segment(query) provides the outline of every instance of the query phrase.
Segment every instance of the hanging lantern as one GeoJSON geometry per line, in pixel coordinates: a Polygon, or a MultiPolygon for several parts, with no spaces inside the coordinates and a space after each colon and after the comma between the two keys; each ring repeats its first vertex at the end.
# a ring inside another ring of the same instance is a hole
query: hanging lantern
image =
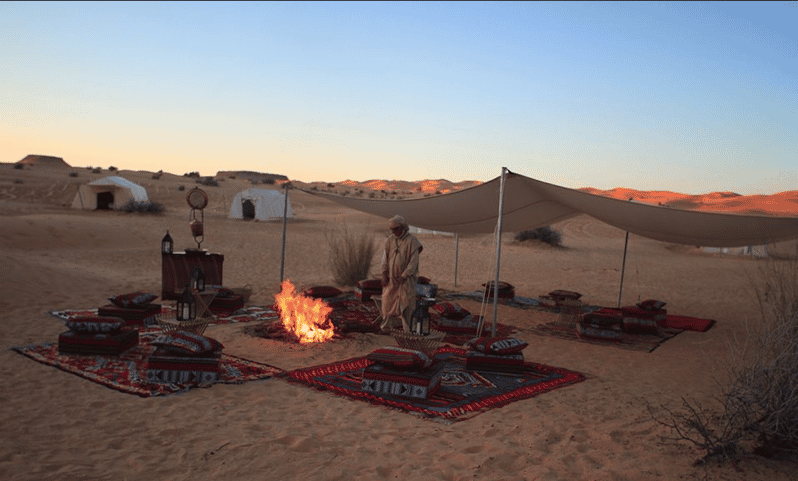
{"type": "Polygon", "coordinates": [[[191,282],[191,287],[196,290],[200,292],[205,291],[205,278],[204,271],[200,267],[196,267],[193,271],[191,277],[192,281],[191,282]]]}
{"type": "Polygon", "coordinates": [[[197,250],[200,250],[201,243],[204,239],[204,208],[207,207],[209,199],[207,193],[200,189],[195,187],[187,193],[187,202],[191,208],[191,217],[190,226],[192,234],[197,245],[197,250]],[[199,211],[200,215],[198,217],[196,212],[199,211]]]}
{"type": "Polygon", "coordinates": [[[196,319],[196,301],[189,287],[187,286],[177,301],[176,306],[177,313],[176,317],[178,321],[188,321],[196,319]]]}
{"type": "Polygon", "coordinates": [[[172,237],[169,234],[168,230],[161,242],[161,248],[162,254],[173,254],[173,245],[174,245],[172,237]]]}

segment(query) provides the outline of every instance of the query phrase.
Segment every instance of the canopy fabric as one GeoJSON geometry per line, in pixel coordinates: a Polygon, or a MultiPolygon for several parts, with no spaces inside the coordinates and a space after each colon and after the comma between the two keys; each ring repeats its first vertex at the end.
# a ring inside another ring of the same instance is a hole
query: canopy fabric
{"type": "MultiPolygon", "coordinates": [[[[503,231],[516,232],[546,226],[583,214],[637,235],[665,242],[697,246],[724,247],[736,247],[765,244],[798,238],[798,217],[705,212],[625,201],[592,194],[547,183],[508,171],[505,184],[502,227],[503,231]]],[[[444,195],[408,200],[379,200],[344,197],[329,193],[305,190],[304,192],[323,197],[350,208],[386,218],[401,214],[414,227],[461,234],[481,234],[493,233],[497,224],[500,181],[498,177],[483,184],[444,195]]]]}

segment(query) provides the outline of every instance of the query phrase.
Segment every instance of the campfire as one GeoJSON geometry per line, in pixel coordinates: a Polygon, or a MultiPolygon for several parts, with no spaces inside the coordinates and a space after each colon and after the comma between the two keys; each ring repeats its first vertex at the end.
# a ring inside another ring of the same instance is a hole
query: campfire
{"type": "Polygon", "coordinates": [[[324,342],[332,339],[334,332],[333,325],[327,316],[333,310],[324,301],[296,294],[295,288],[289,280],[285,280],[282,284],[282,293],[275,295],[276,304],[281,314],[282,324],[286,331],[296,336],[300,343],[307,343],[324,342]]]}

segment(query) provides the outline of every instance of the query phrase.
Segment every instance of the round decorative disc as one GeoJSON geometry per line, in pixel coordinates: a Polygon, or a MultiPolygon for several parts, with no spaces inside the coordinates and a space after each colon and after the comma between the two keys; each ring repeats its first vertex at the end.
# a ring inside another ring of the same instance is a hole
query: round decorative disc
{"type": "Polygon", "coordinates": [[[188,205],[193,209],[197,209],[201,210],[205,208],[208,204],[209,198],[207,194],[202,190],[195,187],[188,192],[186,197],[188,205]]]}

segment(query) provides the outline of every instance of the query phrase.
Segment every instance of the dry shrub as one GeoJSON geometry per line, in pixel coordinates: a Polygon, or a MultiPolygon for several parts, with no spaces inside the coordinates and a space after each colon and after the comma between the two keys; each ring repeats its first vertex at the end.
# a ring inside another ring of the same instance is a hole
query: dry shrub
{"type": "Polygon", "coordinates": [[[325,233],[325,236],[330,247],[329,259],[331,272],[335,283],[342,286],[353,286],[359,281],[368,278],[374,256],[377,251],[377,244],[372,235],[364,231],[357,233],[352,232],[345,225],[342,230],[325,233]]]}
{"type": "Polygon", "coordinates": [[[538,240],[556,247],[562,247],[562,236],[560,232],[548,226],[544,226],[531,230],[525,230],[516,234],[515,239],[516,242],[522,242],[530,240],[538,240]]]}
{"type": "Polygon", "coordinates": [[[688,441],[704,450],[706,455],[696,462],[703,463],[711,459],[736,459],[743,443],[753,444],[755,453],[769,458],[798,460],[798,255],[786,260],[769,258],[760,265],[757,278],[749,276],[754,296],[760,310],[761,322],[756,325],[748,322],[746,337],[736,340],[730,347],[728,380],[721,382],[722,389],[716,411],[705,409],[697,403],[683,399],[680,412],[662,406],[667,415],[665,420],[651,414],[660,423],[671,428],[675,435],[672,439],[688,441]]]}
{"type": "Polygon", "coordinates": [[[146,201],[141,201],[139,202],[131,200],[121,207],[122,212],[130,213],[153,214],[161,214],[165,212],[165,208],[164,205],[156,202],[146,201]]]}

